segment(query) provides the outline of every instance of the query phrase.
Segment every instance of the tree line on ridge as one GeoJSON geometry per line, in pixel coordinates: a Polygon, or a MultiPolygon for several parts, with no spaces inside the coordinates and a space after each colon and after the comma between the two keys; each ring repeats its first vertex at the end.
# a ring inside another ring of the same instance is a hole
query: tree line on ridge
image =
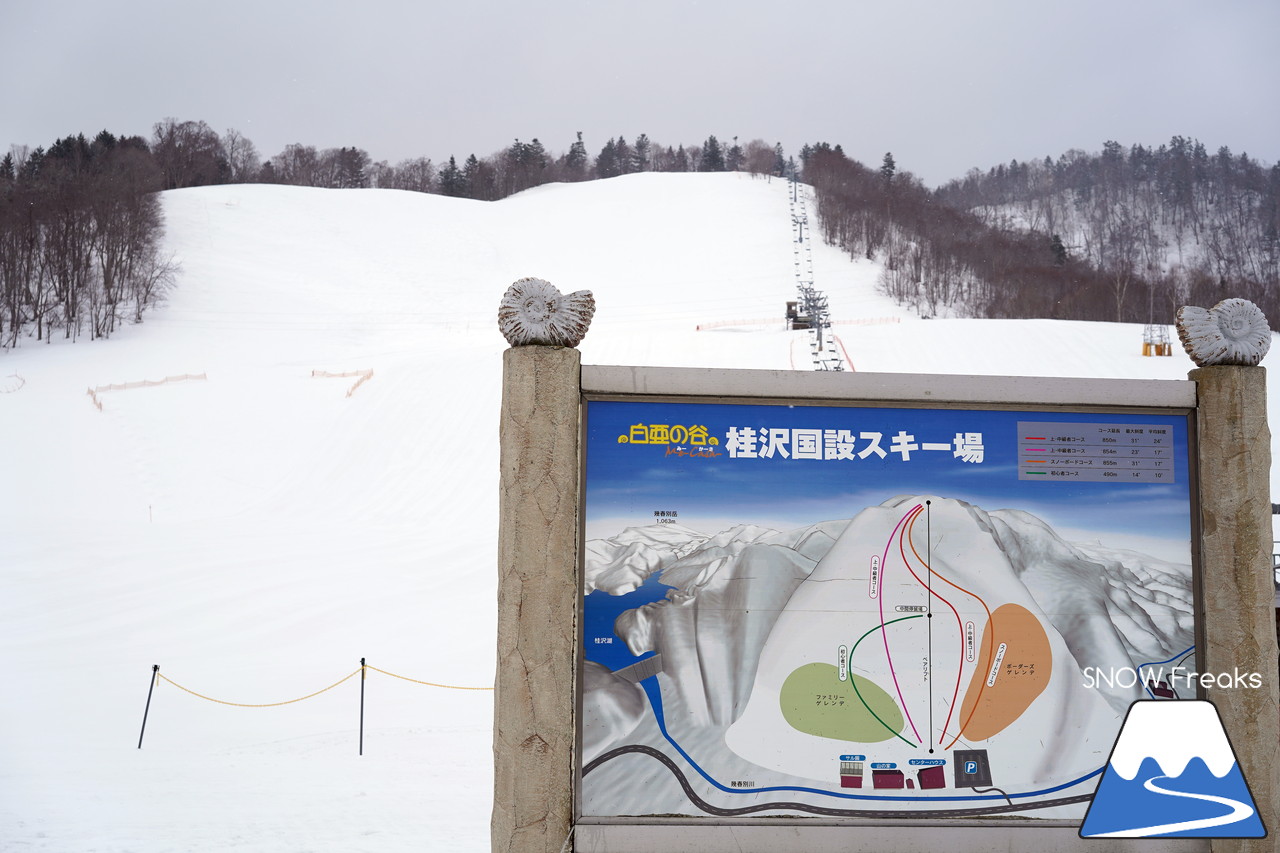
{"type": "Polygon", "coordinates": [[[805,144],[796,164],[777,142],[706,139],[701,145],[662,145],[646,136],[611,138],[592,156],[580,132],[562,155],[551,152],[537,139],[514,143],[486,157],[376,161],[356,146],[322,149],[296,142],[264,160],[252,141],[234,129],[220,135],[203,122],[164,119],[147,139],[110,134],[68,136],[43,149],[14,145],[0,163],[0,348],[16,346],[21,337],[108,337],[122,322],[137,322],[176,280],[177,266],[160,254],[163,226],[158,191],[225,183],[271,183],[339,189],[382,188],[493,201],[542,184],[610,178],[640,172],[744,171],[756,176],[794,176],[814,186],[822,237],[853,256],[881,262],[881,290],[926,317],[1048,318],[1168,323],[1180,304],[1210,305],[1227,296],[1246,296],[1273,317],[1280,308],[1280,169],[1222,148],[1212,157],[1199,141],[1178,137],[1155,149],[1106,141],[1100,154],[1071,151],[1055,159],[995,166],[930,190],[886,153],[878,168],[869,168],[828,143],[805,144]]]}

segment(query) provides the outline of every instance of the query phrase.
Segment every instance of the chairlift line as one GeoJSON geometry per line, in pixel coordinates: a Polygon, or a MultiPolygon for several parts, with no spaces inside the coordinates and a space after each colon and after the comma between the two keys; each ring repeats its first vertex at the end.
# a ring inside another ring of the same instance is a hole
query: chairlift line
{"type": "Polygon", "coordinates": [[[788,303],[787,322],[789,329],[807,329],[810,333],[810,347],[814,370],[829,371],[842,371],[851,368],[842,357],[834,341],[825,339],[825,331],[831,328],[832,322],[827,297],[814,287],[811,242],[804,241],[804,230],[808,223],[806,196],[798,191],[798,183],[792,173],[789,202],[792,230],[794,264],[798,299],[788,303]],[[801,252],[805,264],[801,267],[801,252]]]}

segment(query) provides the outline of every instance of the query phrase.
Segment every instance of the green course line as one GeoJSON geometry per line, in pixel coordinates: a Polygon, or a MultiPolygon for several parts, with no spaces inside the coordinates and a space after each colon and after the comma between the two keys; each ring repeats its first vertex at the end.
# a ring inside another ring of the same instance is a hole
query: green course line
{"type": "Polygon", "coordinates": [[[913,743],[894,730],[877,714],[865,700],[858,689],[851,664],[854,652],[864,638],[897,622],[918,618],[923,618],[923,613],[910,616],[903,617],[884,623],[868,631],[854,643],[849,653],[849,680],[857,696],[869,713],[896,737],[902,740],[913,748],[918,748],[918,744],[913,743]]]}

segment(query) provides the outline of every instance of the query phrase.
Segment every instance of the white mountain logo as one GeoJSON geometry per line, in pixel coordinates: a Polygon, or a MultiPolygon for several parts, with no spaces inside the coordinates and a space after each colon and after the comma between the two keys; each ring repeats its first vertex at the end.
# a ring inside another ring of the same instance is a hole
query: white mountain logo
{"type": "Polygon", "coordinates": [[[1267,833],[1215,706],[1209,701],[1139,701],[1132,704],[1079,834],[1084,838],[1147,838],[1151,837],[1264,838],[1267,833]]]}

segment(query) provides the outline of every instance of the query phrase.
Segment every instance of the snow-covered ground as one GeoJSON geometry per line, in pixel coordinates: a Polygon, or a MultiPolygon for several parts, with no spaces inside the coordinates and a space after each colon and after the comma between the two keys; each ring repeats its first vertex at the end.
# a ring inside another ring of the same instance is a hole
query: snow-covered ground
{"type": "MultiPolygon", "coordinates": [[[[642,175],[582,184],[546,186],[494,204],[390,191],[332,191],[272,186],[207,187],[164,194],[168,244],[183,270],[167,305],[107,341],[24,345],[0,356],[0,447],[5,448],[0,513],[0,651],[7,686],[0,707],[0,849],[18,851],[487,851],[491,791],[491,692],[424,686],[371,671],[366,690],[364,756],[358,756],[359,677],[306,701],[272,708],[244,708],[204,701],[162,680],[154,691],[143,749],[136,748],[152,669],[197,692],[228,702],[262,704],[304,697],[368,664],[414,679],[475,688],[493,684],[498,412],[502,341],[494,322],[499,295],[517,277],[540,275],[566,291],[591,288],[600,307],[582,349],[584,363],[803,369],[806,335],[759,323],[717,324],[780,317],[795,288],[786,185],[736,174],[642,175]],[[99,393],[100,412],[85,391],[92,387],[191,374],[207,378],[99,393]],[[374,374],[347,398],[355,379],[312,376],[361,370],[374,374]]],[[[838,337],[858,371],[1185,379],[1188,358],[1142,358],[1140,326],[1044,321],[917,320],[875,292],[879,266],[814,244],[815,283],[829,295],[838,337]],[[842,322],[884,318],[901,322],[861,325],[842,322]]]]}

